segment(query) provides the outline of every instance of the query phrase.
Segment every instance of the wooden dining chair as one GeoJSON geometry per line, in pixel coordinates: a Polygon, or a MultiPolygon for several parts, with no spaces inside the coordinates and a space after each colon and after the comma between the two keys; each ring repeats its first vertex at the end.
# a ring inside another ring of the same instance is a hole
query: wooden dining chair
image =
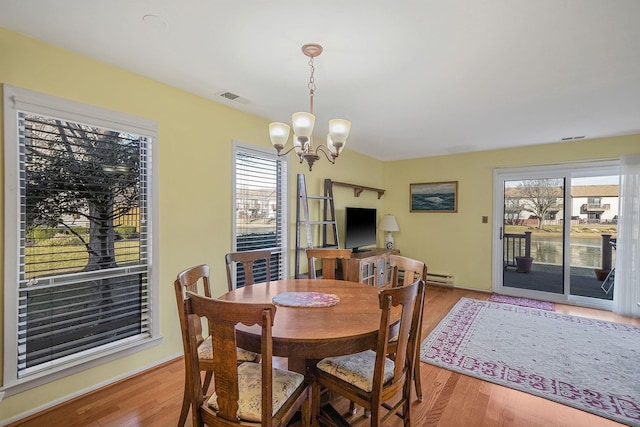
{"type": "Polygon", "coordinates": [[[402,416],[405,426],[410,426],[410,394],[411,382],[418,338],[419,316],[416,307],[424,293],[425,283],[421,278],[414,283],[406,286],[384,289],[378,294],[381,313],[376,349],[349,355],[322,359],[313,370],[315,381],[313,391],[313,419],[317,421],[320,416],[320,401],[319,394],[322,387],[341,395],[361,406],[371,413],[371,427],[383,426],[392,415],[402,416]],[[400,317],[398,321],[398,342],[394,359],[388,358],[388,345],[390,337],[390,325],[396,322],[397,311],[396,307],[400,307],[400,317]],[[400,393],[400,397],[395,404],[388,403],[397,398],[400,393]]]}
{"type": "Polygon", "coordinates": [[[188,355],[189,389],[192,405],[193,426],[241,426],[253,425],[285,427],[297,411],[301,411],[301,425],[310,426],[311,404],[311,382],[303,375],[299,373],[273,368],[272,363],[273,348],[272,329],[277,306],[270,303],[254,303],[232,302],[208,298],[188,292],[185,307],[185,317],[189,318],[188,331],[188,355]],[[261,329],[261,363],[245,362],[239,365],[226,356],[237,348],[236,327],[238,323],[249,325],[259,325],[261,329]],[[203,393],[197,349],[202,340],[198,332],[198,318],[206,318],[212,328],[211,332],[213,348],[214,390],[210,396],[203,393]]]}
{"type": "MultiPolygon", "coordinates": [[[[392,254],[389,258],[389,263],[392,271],[391,278],[391,282],[392,286],[405,286],[413,283],[419,279],[426,280],[427,272],[427,265],[421,261],[398,255],[392,254]]],[[[419,344],[416,347],[416,354],[414,360],[415,364],[413,374],[416,392],[416,396],[419,402],[423,400],[420,371],[419,344]]],[[[424,292],[423,296],[417,305],[418,313],[419,314],[418,343],[421,343],[421,334],[424,305],[424,292]]],[[[397,335],[390,340],[390,352],[394,354],[394,349],[397,344],[397,335]]]]}
{"type": "Polygon", "coordinates": [[[426,280],[427,271],[427,267],[425,263],[421,261],[406,257],[394,254],[389,255],[389,264],[392,272],[391,275],[391,283],[393,287],[407,285],[412,283],[419,279],[426,280]]]}
{"type": "Polygon", "coordinates": [[[309,278],[315,279],[318,278],[315,260],[321,260],[321,278],[326,279],[341,279],[346,280],[348,276],[348,264],[347,260],[351,258],[352,249],[322,248],[308,248],[306,251],[308,262],[309,278]],[[338,260],[340,260],[340,264],[338,266],[338,260]]]}
{"type": "MultiPolygon", "coordinates": [[[[207,297],[211,297],[210,276],[210,269],[208,265],[203,264],[197,266],[191,267],[180,272],[174,282],[175,293],[183,342],[183,349],[186,358],[188,347],[187,334],[188,324],[187,319],[184,314],[184,305],[187,292],[202,294],[207,297]]],[[[203,385],[203,393],[207,391],[210,385],[213,374],[213,361],[211,336],[202,337],[202,325],[199,318],[196,332],[199,337],[199,345],[197,351],[197,355],[199,359],[201,371],[205,372],[205,377],[203,385]]],[[[183,396],[183,401],[178,426],[184,426],[189,410],[190,403],[188,389],[188,372],[185,368],[185,386],[183,396]]],[[[242,349],[237,349],[236,353],[237,363],[241,363],[244,361],[254,361],[258,359],[258,354],[242,349]]],[[[210,330],[208,326],[206,330],[210,330]]]]}
{"type": "Polygon", "coordinates": [[[234,268],[239,264],[242,264],[244,275],[244,286],[254,285],[255,281],[256,272],[259,269],[254,265],[258,262],[260,267],[259,271],[264,273],[265,281],[270,282],[270,260],[273,253],[269,250],[251,250],[249,251],[244,251],[228,253],[225,256],[226,270],[227,274],[228,288],[231,291],[237,288],[237,276],[235,282],[233,275],[234,268]]]}

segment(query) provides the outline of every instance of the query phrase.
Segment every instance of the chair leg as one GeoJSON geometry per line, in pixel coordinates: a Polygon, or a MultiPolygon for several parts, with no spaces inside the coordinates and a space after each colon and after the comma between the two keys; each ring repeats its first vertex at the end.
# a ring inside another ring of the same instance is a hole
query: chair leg
{"type": "Polygon", "coordinates": [[[355,415],[357,411],[357,407],[356,409],[355,404],[353,401],[350,401],[349,409],[348,411],[348,415],[351,416],[355,415]]]}
{"type": "Polygon", "coordinates": [[[314,427],[319,427],[320,405],[320,398],[321,390],[320,385],[314,382],[312,386],[311,397],[311,425],[314,427]]]}
{"type": "MultiPolygon", "coordinates": [[[[347,416],[355,416],[357,412],[357,409],[354,402],[352,401],[350,401],[349,409],[348,412],[347,416]]],[[[371,417],[370,416],[370,412],[369,410],[365,408],[363,416],[367,418],[371,417]]]]}
{"type": "Polygon", "coordinates": [[[420,360],[416,360],[414,371],[414,380],[417,400],[421,402],[423,401],[423,395],[421,383],[421,375],[420,360]]]}
{"type": "MultiPolygon", "coordinates": [[[[381,406],[379,405],[373,405],[370,411],[368,411],[370,419],[370,426],[373,427],[377,427],[381,426],[380,421],[380,412],[381,406]]],[[[367,414],[367,410],[365,408],[365,415],[367,414]]]]}
{"type": "MultiPolygon", "coordinates": [[[[189,397],[188,383],[185,377],[185,384],[183,396],[183,401],[180,415],[178,423],[178,427],[182,427],[185,425],[188,414],[190,409],[191,403],[189,397]]],[[[206,371],[204,380],[203,385],[203,394],[206,394],[210,386],[213,375],[213,371],[206,371]]]]}
{"type": "Polygon", "coordinates": [[[403,423],[404,427],[411,427],[410,406],[410,402],[411,386],[410,382],[405,384],[407,385],[403,389],[403,415],[402,413],[403,423]]]}
{"type": "Polygon", "coordinates": [[[312,423],[311,422],[312,412],[313,414],[312,390],[308,390],[306,394],[306,398],[304,403],[302,404],[300,412],[301,412],[301,416],[300,423],[302,427],[311,427],[312,423]]]}
{"type": "Polygon", "coordinates": [[[422,339],[421,327],[422,323],[422,316],[420,316],[419,327],[417,335],[416,353],[414,356],[414,380],[416,391],[416,396],[418,401],[423,402],[423,395],[421,383],[421,370],[420,363],[421,365],[420,355],[420,351],[422,339]]]}
{"type": "Polygon", "coordinates": [[[181,411],[179,419],[177,426],[182,427],[185,425],[186,421],[189,411],[191,405],[190,404],[188,385],[185,377],[185,382],[183,395],[183,399],[181,411]]]}
{"type": "Polygon", "coordinates": [[[203,384],[203,394],[206,395],[210,386],[213,375],[213,372],[211,371],[206,371],[205,378],[203,384]]]}

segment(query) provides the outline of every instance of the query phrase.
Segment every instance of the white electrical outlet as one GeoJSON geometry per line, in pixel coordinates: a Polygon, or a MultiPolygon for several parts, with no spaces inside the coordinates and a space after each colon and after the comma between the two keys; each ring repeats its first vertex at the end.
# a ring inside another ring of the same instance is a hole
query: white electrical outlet
{"type": "Polygon", "coordinates": [[[5,392],[0,392],[0,401],[1,403],[5,394],[5,392]]]}

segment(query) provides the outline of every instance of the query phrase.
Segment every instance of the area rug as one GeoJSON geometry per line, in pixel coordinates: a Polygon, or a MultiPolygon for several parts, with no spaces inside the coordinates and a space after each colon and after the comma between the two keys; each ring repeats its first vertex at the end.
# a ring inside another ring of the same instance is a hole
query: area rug
{"type": "Polygon", "coordinates": [[[526,307],[534,308],[551,311],[555,311],[555,304],[551,302],[537,300],[528,298],[516,297],[498,294],[493,293],[489,298],[489,301],[516,305],[526,307]]]}
{"type": "Polygon", "coordinates": [[[545,398],[632,426],[640,426],[640,327],[573,316],[533,308],[462,298],[421,344],[421,361],[545,398]]]}

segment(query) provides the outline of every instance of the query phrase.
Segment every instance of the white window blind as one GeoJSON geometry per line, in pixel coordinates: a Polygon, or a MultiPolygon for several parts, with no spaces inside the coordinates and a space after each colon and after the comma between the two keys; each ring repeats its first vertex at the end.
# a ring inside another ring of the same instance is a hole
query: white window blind
{"type": "Polygon", "coordinates": [[[11,386],[58,372],[150,340],[158,332],[153,311],[152,270],[152,142],[155,132],[147,132],[128,116],[41,95],[22,89],[5,86],[5,126],[13,132],[5,131],[5,181],[17,183],[5,192],[6,229],[16,229],[17,234],[9,232],[5,240],[5,358],[4,385],[11,386]]]}
{"type": "MultiPolygon", "coordinates": [[[[234,225],[234,251],[244,251],[258,249],[268,249],[272,250],[270,277],[274,280],[286,277],[287,255],[286,247],[287,241],[287,165],[286,160],[275,155],[258,149],[235,144],[234,181],[234,204],[235,208],[234,225]]],[[[255,282],[266,280],[266,269],[264,263],[257,262],[254,267],[255,282]]],[[[234,275],[238,287],[244,286],[244,273],[242,265],[238,265],[234,275]]]]}

